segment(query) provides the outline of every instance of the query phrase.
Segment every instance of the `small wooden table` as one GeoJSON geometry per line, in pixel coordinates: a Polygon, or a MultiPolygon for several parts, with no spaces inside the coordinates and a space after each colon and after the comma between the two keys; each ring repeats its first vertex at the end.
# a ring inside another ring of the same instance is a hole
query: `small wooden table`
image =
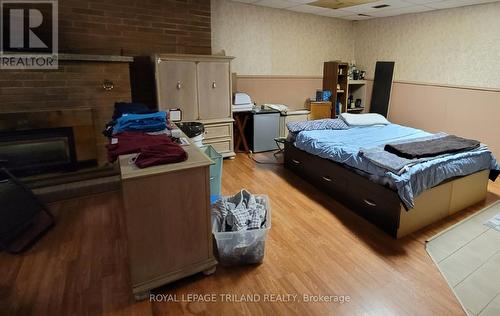
{"type": "Polygon", "coordinates": [[[234,135],[235,139],[235,143],[234,150],[237,152],[243,152],[248,153],[250,150],[244,132],[249,118],[252,113],[251,109],[250,111],[233,111],[234,123],[237,131],[234,135]],[[241,145],[243,145],[243,150],[240,149],[241,145]]]}

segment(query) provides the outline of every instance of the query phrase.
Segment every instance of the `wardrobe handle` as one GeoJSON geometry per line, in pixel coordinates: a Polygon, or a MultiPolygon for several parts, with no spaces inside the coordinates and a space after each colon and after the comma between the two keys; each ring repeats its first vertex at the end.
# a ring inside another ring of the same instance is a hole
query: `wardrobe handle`
{"type": "Polygon", "coordinates": [[[298,165],[298,164],[302,163],[300,161],[293,159],[292,160],[293,163],[298,165]]]}
{"type": "Polygon", "coordinates": [[[323,176],[322,179],[328,182],[332,182],[332,179],[328,177],[323,176]]]}
{"type": "Polygon", "coordinates": [[[181,81],[177,81],[176,89],[177,88],[179,91],[182,87],[182,85],[181,81]]]}
{"type": "Polygon", "coordinates": [[[102,85],[104,90],[109,91],[111,91],[114,87],[114,83],[110,80],[106,79],[104,80],[102,85]]]}
{"type": "Polygon", "coordinates": [[[376,203],[368,199],[365,199],[363,200],[365,204],[370,205],[368,206],[376,207],[377,205],[376,203]]]}
{"type": "Polygon", "coordinates": [[[216,178],[214,177],[210,177],[209,180],[214,180],[216,178]]]}
{"type": "Polygon", "coordinates": [[[215,89],[216,87],[216,83],[214,80],[212,83],[212,88],[215,89]]]}

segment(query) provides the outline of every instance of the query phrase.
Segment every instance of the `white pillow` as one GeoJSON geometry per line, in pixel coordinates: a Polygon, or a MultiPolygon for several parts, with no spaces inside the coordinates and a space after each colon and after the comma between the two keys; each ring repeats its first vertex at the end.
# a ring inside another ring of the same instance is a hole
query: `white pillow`
{"type": "Polygon", "coordinates": [[[348,125],[353,126],[361,126],[382,125],[386,125],[391,124],[385,117],[381,115],[376,113],[358,114],[343,113],[339,115],[348,125]]]}

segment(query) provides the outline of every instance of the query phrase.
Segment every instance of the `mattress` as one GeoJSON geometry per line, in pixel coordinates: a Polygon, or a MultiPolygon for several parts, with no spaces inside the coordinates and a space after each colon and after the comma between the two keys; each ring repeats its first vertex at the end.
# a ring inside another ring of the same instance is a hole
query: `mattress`
{"type": "Polygon", "coordinates": [[[360,154],[360,149],[372,148],[390,143],[430,136],[433,135],[421,130],[394,124],[376,126],[354,127],[343,130],[326,130],[304,131],[297,134],[294,143],[296,147],[311,154],[343,164],[354,169],[372,181],[382,185],[386,185],[397,192],[404,206],[409,209],[414,207],[414,199],[424,191],[438,185],[444,181],[455,177],[464,176],[483,170],[500,170],[498,163],[492,153],[485,145],[475,150],[442,156],[435,159],[410,166],[407,171],[399,175],[378,166],[360,154]]]}

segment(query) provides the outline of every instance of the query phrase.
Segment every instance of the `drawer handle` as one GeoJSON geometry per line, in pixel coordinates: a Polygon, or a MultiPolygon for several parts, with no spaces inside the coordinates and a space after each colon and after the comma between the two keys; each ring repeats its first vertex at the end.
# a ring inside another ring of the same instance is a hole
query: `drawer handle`
{"type": "Polygon", "coordinates": [[[212,83],[212,88],[215,89],[216,87],[216,83],[214,80],[212,83]]]}
{"type": "Polygon", "coordinates": [[[298,165],[298,164],[302,163],[300,161],[293,159],[292,160],[293,163],[298,165]]]}
{"type": "Polygon", "coordinates": [[[179,91],[182,87],[182,85],[181,81],[177,81],[176,89],[177,88],[179,91]]]}
{"type": "Polygon", "coordinates": [[[332,182],[333,180],[331,178],[323,176],[322,179],[328,182],[332,182]]]}
{"type": "Polygon", "coordinates": [[[372,207],[376,207],[377,205],[376,203],[368,199],[364,199],[364,201],[363,199],[364,203],[372,207]]]}
{"type": "Polygon", "coordinates": [[[104,80],[102,85],[104,90],[109,91],[111,91],[114,87],[114,83],[110,80],[106,79],[104,80]]]}

